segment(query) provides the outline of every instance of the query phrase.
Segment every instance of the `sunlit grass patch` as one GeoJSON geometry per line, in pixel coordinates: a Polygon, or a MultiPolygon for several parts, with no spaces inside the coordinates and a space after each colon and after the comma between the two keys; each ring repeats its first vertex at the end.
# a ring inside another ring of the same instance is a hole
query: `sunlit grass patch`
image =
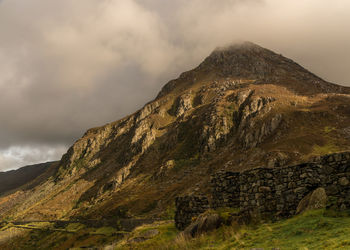
{"type": "Polygon", "coordinates": [[[110,236],[118,232],[117,231],[115,228],[111,227],[102,227],[100,228],[99,228],[94,231],[90,232],[90,234],[95,235],[103,235],[110,236]]]}
{"type": "Polygon", "coordinates": [[[70,223],[66,228],[66,230],[72,232],[76,232],[81,230],[85,228],[85,225],[84,225],[80,223],[70,223]]]}
{"type": "Polygon", "coordinates": [[[340,151],[340,148],[331,142],[321,146],[317,145],[313,146],[312,150],[312,154],[317,155],[323,155],[338,152],[340,151]]]}
{"type": "Polygon", "coordinates": [[[325,126],[324,128],[324,132],[327,133],[329,133],[337,129],[335,127],[325,126]]]}
{"type": "Polygon", "coordinates": [[[130,234],[125,236],[124,240],[119,242],[115,249],[130,249],[130,243],[129,243],[131,239],[137,237],[150,230],[157,229],[159,232],[159,234],[153,237],[142,242],[136,243],[132,243],[132,249],[161,249],[166,246],[173,241],[178,233],[178,231],[175,227],[173,222],[166,222],[164,223],[158,223],[148,225],[144,225],[137,228],[130,234]]]}

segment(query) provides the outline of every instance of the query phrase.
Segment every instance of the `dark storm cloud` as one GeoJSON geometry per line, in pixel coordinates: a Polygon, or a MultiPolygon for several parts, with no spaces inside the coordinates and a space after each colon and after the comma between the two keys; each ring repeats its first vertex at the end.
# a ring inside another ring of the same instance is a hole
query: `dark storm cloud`
{"type": "Polygon", "coordinates": [[[346,0],[307,0],[303,1],[257,0],[185,0],[168,1],[160,0],[61,0],[2,0],[0,6],[0,170],[17,167],[26,164],[59,158],[66,148],[88,128],[112,121],[134,111],[155,96],[162,85],[182,72],[195,66],[217,46],[240,40],[250,40],[281,53],[297,61],[315,73],[331,81],[350,86],[350,76],[347,72],[350,64],[350,34],[348,30],[350,2],[346,0]]]}

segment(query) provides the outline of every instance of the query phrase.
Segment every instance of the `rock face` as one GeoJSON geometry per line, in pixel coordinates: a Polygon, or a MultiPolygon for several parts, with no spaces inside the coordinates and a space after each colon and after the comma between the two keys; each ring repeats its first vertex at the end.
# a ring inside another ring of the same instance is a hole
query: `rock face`
{"type": "MultiPolygon", "coordinates": [[[[350,89],[323,81],[291,60],[252,43],[245,43],[215,50],[198,66],[166,84],[156,98],[134,113],[120,120],[87,131],[82,138],[76,141],[53,169],[44,181],[37,181],[26,189],[6,197],[0,197],[0,216],[23,220],[32,219],[39,220],[46,219],[50,220],[76,218],[111,218],[120,213],[141,216],[158,216],[170,209],[177,195],[210,195],[210,175],[223,168],[227,172],[244,174],[223,175],[224,181],[232,184],[235,178],[243,185],[226,192],[226,186],[218,186],[217,206],[225,202],[232,205],[247,202],[252,209],[258,202],[271,201],[271,195],[287,190],[293,190],[292,194],[281,198],[286,206],[294,206],[295,199],[304,197],[309,188],[296,190],[300,185],[294,181],[302,170],[288,176],[289,172],[278,172],[283,181],[275,185],[274,172],[269,171],[243,172],[259,166],[279,167],[297,163],[322,154],[350,150],[350,141],[346,135],[350,124],[350,89]],[[260,196],[254,200],[249,195],[239,202],[235,197],[244,190],[255,197],[256,188],[260,196]],[[269,176],[263,182],[255,178],[261,174],[269,176]],[[244,184],[242,175],[248,178],[246,183],[255,184],[254,188],[244,184]],[[288,180],[294,178],[288,188],[288,180]]],[[[341,178],[331,185],[335,193],[348,187],[347,181],[341,178]]],[[[268,203],[274,208],[281,204],[268,203]]],[[[203,212],[198,209],[193,216],[203,212]]],[[[192,218],[184,216],[186,221],[192,218]]]]}
{"type": "Polygon", "coordinates": [[[312,210],[316,209],[325,208],[327,203],[327,196],[326,192],[324,188],[317,188],[317,189],[311,192],[300,201],[296,210],[296,214],[298,214],[308,210],[312,210]]]}
{"type": "Polygon", "coordinates": [[[192,107],[192,97],[190,93],[186,93],[178,98],[176,102],[176,107],[175,115],[178,117],[183,115],[187,111],[191,109],[192,107]]]}

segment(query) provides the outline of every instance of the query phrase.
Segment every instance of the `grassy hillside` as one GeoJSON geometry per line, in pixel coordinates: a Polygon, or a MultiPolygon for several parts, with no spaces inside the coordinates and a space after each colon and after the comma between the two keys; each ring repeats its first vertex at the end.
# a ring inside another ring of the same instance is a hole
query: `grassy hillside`
{"type": "Polygon", "coordinates": [[[246,249],[257,248],[270,249],[274,248],[281,249],[350,249],[350,216],[344,216],[336,217],[328,215],[324,210],[314,210],[289,219],[273,223],[268,223],[252,226],[247,226],[238,228],[237,226],[225,226],[216,231],[199,237],[194,239],[188,240],[178,236],[178,233],[173,224],[169,224],[156,227],[151,226],[139,228],[134,234],[136,235],[140,232],[156,228],[160,231],[160,234],[152,239],[139,243],[128,244],[126,240],[115,247],[115,249],[246,249]]]}
{"type": "Polygon", "coordinates": [[[175,227],[173,221],[159,221],[152,224],[140,226],[130,233],[124,232],[111,227],[91,228],[78,223],[70,224],[60,230],[49,223],[32,223],[18,227],[11,224],[4,226],[0,229],[0,249],[65,249],[69,248],[78,249],[89,247],[109,247],[108,249],[122,250],[133,249],[201,249],[250,249],[254,248],[271,249],[350,249],[350,214],[335,214],[322,209],[307,212],[289,219],[276,222],[270,222],[247,226],[240,226],[236,225],[224,226],[215,231],[205,234],[193,239],[185,239],[175,227]]]}

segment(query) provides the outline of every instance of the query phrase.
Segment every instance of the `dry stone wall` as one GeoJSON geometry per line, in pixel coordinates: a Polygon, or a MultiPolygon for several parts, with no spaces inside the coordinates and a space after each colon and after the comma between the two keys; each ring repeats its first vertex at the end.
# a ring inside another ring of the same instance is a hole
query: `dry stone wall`
{"type": "Polygon", "coordinates": [[[240,173],[234,172],[221,171],[212,176],[211,180],[212,192],[212,198],[211,207],[215,209],[215,208],[222,207],[222,204],[225,204],[226,207],[239,207],[240,202],[239,198],[240,194],[240,187],[236,184],[240,182],[239,181],[240,173]]]}
{"type": "MultiPolygon", "coordinates": [[[[211,181],[211,187],[210,208],[229,207],[238,208],[242,214],[256,213],[262,216],[287,217],[294,215],[300,201],[309,193],[319,187],[323,187],[326,191],[327,196],[337,197],[337,205],[339,209],[350,209],[350,152],[344,152],[342,153],[332,154],[319,157],[313,162],[278,168],[258,168],[242,172],[237,172],[221,171],[213,175],[211,181]]],[[[182,228],[190,222],[189,217],[202,211],[209,206],[205,203],[204,207],[200,207],[202,203],[196,203],[195,210],[192,210],[185,202],[176,202],[177,216],[174,220],[178,220],[181,216],[185,216],[186,218],[181,225],[182,228]],[[182,213],[189,214],[179,216],[179,210],[182,213]]],[[[190,200],[192,196],[187,196],[185,200],[190,200]]],[[[178,197],[178,201],[182,199],[178,197]]]]}
{"type": "Polygon", "coordinates": [[[203,196],[184,196],[182,197],[177,197],[175,201],[176,208],[175,219],[175,224],[178,229],[182,230],[189,225],[192,221],[192,219],[209,209],[209,202],[207,197],[203,196]]]}

